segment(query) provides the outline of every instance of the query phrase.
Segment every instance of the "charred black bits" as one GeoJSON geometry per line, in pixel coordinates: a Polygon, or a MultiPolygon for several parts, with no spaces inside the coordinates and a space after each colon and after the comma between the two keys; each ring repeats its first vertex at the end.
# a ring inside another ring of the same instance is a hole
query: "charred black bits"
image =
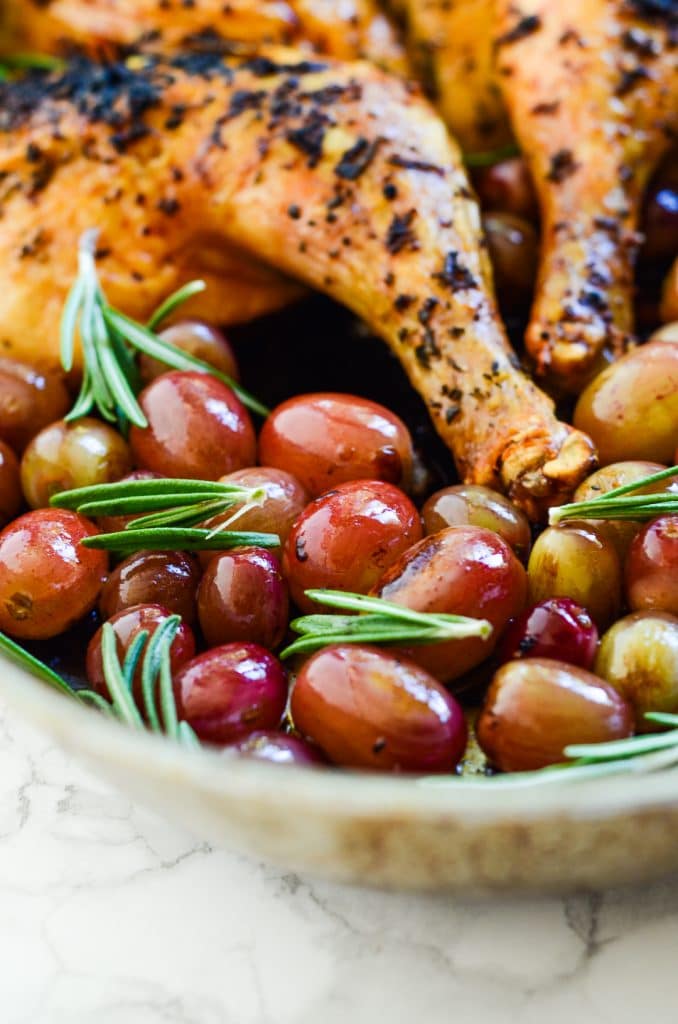
{"type": "Polygon", "coordinates": [[[287,141],[308,156],[308,166],[313,169],[320,161],[323,154],[323,147],[326,128],[331,122],[327,115],[318,110],[312,109],[306,117],[301,127],[289,130],[286,134],[287,141]]]}
{"type": "Polygon", "coordinates": [[[395,215],[392,220],[387,233],[386,244],[388,251],[394,255],[399,253],[407,246],[416,245],[416,236],[412,228],[412,224],[416,216],[416,210],[412,209],[403,215],[395,215]]]}
{"type": "Polygon", "coordinates": [[[451,251],[446,255],[443,270],[433,276],[444,285],[454,292],[476,287],[477,282],[468,268],[462,265],[459,261],[459,253],[455,251],[451,251]]]}
{"type": "Polygon", "coordinates": [[[546,179],[558,183],[565,180],[576,172],[578,167],[571,150],[567,149],[561,149],[552,155],[550,162],[550,168],[546,179]]]}
{"type": "Polygon", "coordinates": [[[375,157],[381,142],[381,138],[370,142],[362,136],[356,144],[347,150],[342,156],[339,162],[334,169],[336,174],[341,178],[351,181],[358,180],[371,164],[375,157]]]}
{"type": "Polygon", "coordinates": [[[539,30],[542,24],[541,19],[538,15],[529,15],[521,18],[514,27],[503,35],[497,38],[496,43],[497,47],[508,45],[517,42],[539,30]]]}
{"type": "Polygon", "coordinates": [[[295,549],[296,557],[299,562],[304,562],[308,559],[308,555],[306,551],[305,540],[302,536],[298,536],[296,540],[295,549]]]}

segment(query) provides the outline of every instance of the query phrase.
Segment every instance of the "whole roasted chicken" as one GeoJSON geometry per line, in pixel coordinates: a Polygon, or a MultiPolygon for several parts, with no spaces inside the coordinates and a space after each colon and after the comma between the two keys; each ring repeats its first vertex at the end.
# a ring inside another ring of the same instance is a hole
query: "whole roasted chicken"
{"type": "Polygon", "coordinates": [[[331,63],[288,50],[260,50],[254,58],[184,53],[162,60],[153,56],[105,66],[78,60],[60,76],[30,78],[3,87],[0,96],[0,255],[4,284],[0,298],[0,335],[5,353],[27,361],[58,362],[58,321],[64,298],[75,274],[78,237],[88,228],[100,229],[98,267],[110,301],[142,319],[168,291],[191,276],[207,275],[211,287],[194,302],[193,312],[219,322],[229,306],[234,252],[272,267],[345,303],[387,341],[426,402],[439,433],[451,447],[463,478],[503,489],[534,516],[569,494],[595,463],[590,440],[556,419],[551,401],[522,372],[510,348],[494,302],[489,264],[482,242],[479,211],[468,185],[460,154],[431,108],[413,87],[367,63],[331,63]]]}

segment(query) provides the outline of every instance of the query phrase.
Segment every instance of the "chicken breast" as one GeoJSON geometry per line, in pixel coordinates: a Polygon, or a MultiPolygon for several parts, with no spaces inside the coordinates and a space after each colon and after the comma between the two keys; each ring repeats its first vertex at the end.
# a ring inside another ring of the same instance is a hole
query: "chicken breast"
{"type": "MultiPolygon", "coordinates": [[[[110,301],[142,319],[167,292],[203,269],[203,252],[235,247],[348,305],[388,342],[427,404],[438,431],[452,449],[463,479],[503,488],[535,517],[570,493],[595,462],[590,440],[556,419],[551,401],[521,372],[497,312],[476,202],[470,191],[459,153],[438,117],[415,89],[366,63],[338,64],[308,60],[295,51],[273,51],[248,59],[191,54],[104,67],[80,61],[60,76],[5,85],[0,95],[0,257],[6,280],[0,299],[0,334],[5,352],[18,358],[54,365],[58,359],[58,320],[64,298],[76,271],[76,242],[85,229],[100,229],[99,268],[110,301]]],[[[205,296],[197,297],[190,312],[221,321],[218,269],[205,296]]]]}

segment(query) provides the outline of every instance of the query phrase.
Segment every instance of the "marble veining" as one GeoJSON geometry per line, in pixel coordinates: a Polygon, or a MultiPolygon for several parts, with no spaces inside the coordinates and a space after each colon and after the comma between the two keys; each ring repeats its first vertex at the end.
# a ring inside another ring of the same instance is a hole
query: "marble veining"
{"type": "Polygon", "coordinates": [[[2,1024],[319,1024],[403,1024],[472,1021],[476,1024],[628,1024],[675,1024],[675,957],[678,946],[678,881],[633,890],[587,893],[563,899],[523,899],[475,902],[450,897],[357,890],[299,877],[208,844],[169,825],[94,778],[52,744],[0,707],[0,999],[2,1024]]]}

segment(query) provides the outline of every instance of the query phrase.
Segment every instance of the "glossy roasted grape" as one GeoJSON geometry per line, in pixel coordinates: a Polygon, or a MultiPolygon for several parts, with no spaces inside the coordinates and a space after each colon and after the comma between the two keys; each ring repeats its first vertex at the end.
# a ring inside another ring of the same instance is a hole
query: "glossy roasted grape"
{"type": "Polygon", "coordinates": [[[219,745],[231,744],[255,732],[277,728],[280,722],[287,702],[287,677],[282,665],[267,649],[251,643],[232,643],[206,651],[186,664],[174,678],[177,707],[180,718],[188,722],[202,741],[219,745]]]}
{"type": "Polygon", "coordinates": [[[61,376],[55,373],[42,372],[30,366],[5,357],[0,357],[0,438],[7,443],[17,452],[21,452],[26,445],[43,427],[65,415],[71,403],[68,392],[61,376]]]}
{"type": "Polygon", "coordinates": [[[257,731],[230,747],[225,748],[225,753],[233,752],[246,759],[266,762],[279,765],[314,766],[328,763],[317,746],[300,737],[276,731],[257,731]]]}
{"type": "MultiPolygon", "coordinates": [[[[661,471],[667,467],[658,463],[643,461],[625,461],[611,464],[599,469],[582,482],[574,494],[573,501],[589,501],[605,494],[614,489],[633,483],[661,471]]],[[[611,541],[622,560],[626,557],[629,545],[642,526],[641,521],[617,520],[592,520],[588,521],[595,529],[597,533],[611,541]]],[[[636,494],[678,492],[678,474],[674,477],[635,491],[636,494]]]]}
{"type": "Polygon", "coordinates": [[[530,222],[515,214],[502,212],[495,212],[484,214],[483,224],[494,274],[497,291],[503,309],[513,310],[525,307],[529,302],[534,289],[537,274],[538,254],[538,239],[536,230],[530,222]]]}
{"type": "Polygon", "coordinates": [[[98,532],[92,523],[74,512],[56,509],[44,509],[30,512],[13,521],[0,534],[0,630],[20,639],[47,639],[62,633],[89,612],[94,606],[106,576],[108,559],[104,552],[83,547],[79,541],[98,532]]]}
{"type": "MultiPolygon", "coordinates": [[[[306,491],[292,475],[284,471],[268,467],[250,467],[224,476],[220,482],[256,489],[261,488],[266,492],[262,502],[248,507],[241,503],[233,506],[206,522],[205,526],[211,528],[229,521],[232,530],[278,534],[283,546],[294,522],[307,506],[309,499],[306,491]]],[[[204,566],[219,552],[205,551],[199,555],[204,566]]]]}
{"type": "Polygon", "coordinates": [[[505,664],[495,675],[476,726],[478,742],[492,764],[506,772],[534,770],[565,761],[564,749],[569,745],[598,743],[625,738],[632,734],[634,718],[631,707],[610,684],[581,668],[550,659],[525,659],[505,664]]]}
{"type": "Polygon", "coordinates": [[[636,611],[664,611],[678,616],[678,516],[666,515],[658,518],[647,524],[637,535],[630,546],[625,567],[626,592],[629,606],[636,611]]]}
{"type": "Polygon", "coordinates": [[[426,538],[406,552],[382,577],[373,592],[384,599],[420,612],[441,612],[488,620],[493,625],[493,634],[487,639],[472,637],[413,647],[405,653],[441,681],[447,683],[458,678],[488,657],[509,620],[523,610],[526,597],[526,575],[523,567],[504,540],[488,529],[470,527],[453,527],[426,538]]]}
{"type": "Polygon", "coordinates": [[[0,440],[0,528],[5,525],[16,516],[21,507],[23,498],[21,487],[19,463],[15,454],[9,445],[0,440]]]}
{"type": "Polygon", "coordinates": [[[295,523],[284,548],[283,571],[288,581],[291,597],[302,611],[320,611],[318,605],[306,598],[304,592],[310,588],[328,588],[367,594],[385,570],[422,536],[420,517],[415,507],[403,492],[391,485],[380,481],[360,481],[341,485],[311,503],[295,523]]]}
{"type": "Polygon", "coordinates": [[[407,490],[411,483],[413,454],[411,437],[406,426],[397,416],[381,405],[356,396],[330,393],[316,393],[292,398],[276,408],[265,422],[259,440],[259,460],[264,464],[284,470],[294,475],[313,498],[339,484],[362,479],[382,480],[407,490]]]}
{"type": "MultiPolygon", "coordinates": [[[[141,631],[147,630],[150,638],[171,613],[168,609],[156,603],[137,605],[120,611],[108,620],[116,635],[117,651],[121,664],[135,639],[141,631]]],[[[111,699],[104,673],[102,651],[102,626],[91,639],[87,649],[86,660],[86,674],[91,687],[107,699],[111,699]]],[[[170,650],[170,659],[173,672],[177,671],[195,655],[195,639],[192,631],[188,625],[181,623],[170,650]]],[[[141,688],[142,661],[135,672],[133,694],[138,707],[143,711],[143,702],[141,688]]]]}
{"type": "Polygon", "coordinates": [[[295,727],[319,746],[332,762],[341,766],[376,770],[427,773],[452,772],[462,756],[466,745],[467,730],[463,712],[454,698],[426,671],[414,663],[373,647],[345,645],[326,648],[317,653],[303,665],[293,686],[290,709],[295,727]]]}
{"type": "Polygon", "coordinates": [[[179,614],[187,624],[193,625],[197,618],[196,597],[201,575],[199,564],[195,558],[189,554],[177,551],[139,551],[130,555],[117,565],[108,578],[102,590],[99,601],[99,609],[103,618],[108,619],[124,610],[137,605],[160,604],[171,613],[179,614]]]}
{"type": "Polygon", "coordinates": [[[203,373],[174,371],[159,377],[144,389],[139,397],[139,403],[148,420],[148,428],[131,427],[130,444],[138,466],[167,477],[215,480],[232,471],[252,465],[256,460],[256,444],[254,430],[246,409],[230,389],[215,378],[203,373]]]}
{"type": "Polygon", "coordinates": [[[553,597],[568,597],[587,610],[599,629],[605,629],[620,613],[622,601],[622,566],[614,545],[588,524],[571,523],[561,526],[548,528],[536,539],[528,564],[529,598],[531,603],[536,604],[553,597]]]}
{"type": "Polygon", "coordinates": [[[511,623],[503,637],[497,655],[500,663],[522,658],[547,658],[564,662],[588,669],[592,668],[598,647],[599,633],[587,610],[568,598],[550,598],[527,610],[511,623]]]}
{"type": "Polygon", "coordinates": [[[472,178],[483,210],[507,212],[524,218],[530,221],[536,220],[538,213],[537,199],[531,175],[525,160],[521,155],[503,160],[488,167],[475,170],[472,178]]]}
{"type": "Polygon", "coordinates": [[[577,404],[574,419],[575,426],[589,434],[596,444],[602,465],[625,460],[647,460],[671,465],[678,439],[678,343],[664,342],[650,342],[632,351],[607,368],[587,386],[577,404]]]}
{"type": "Polygon", "coordinates": [[[515,507],[506,497],[489,488],[477,485],[455,485],[436,492],[427,500],[422,509],[425,532],[429,535],[452,526],[479,526],[493,531],[503,538],[522,561],[527,559],[531,542],[531,532],[529,522],[523,512],[515,507]]]}
{"type": "Polygon", "coordinates": [[[646,711],[678,713],[678,617],[658,612],[640,612],[628,616],[615,623],[602,639],[595,665],[595,672],[610,683],[634,708],[636,719],[636,727],[639,732],[650,732],[664,728],[645,719],[646,711]]]}
{"type": "MultiPolygon", "coordinates": [[[[164,341],[199,359],[237,381],[239,376],[237,362],[232,348],[221,330],[200,320],[185,320],[176,323],[160,331],[158,336],[164,341]]],[[[167,365],[143,353],[139,360],[139,367],[143,383],[149,383],[169,370],[167,365]]]]}
{"type": "Polygon", "coordinates": [[[220,555],[209,562],[198,590],[198,612],[201,629],[208,644],[212,646],[238,641],[248,641],[273,649],[280,644],[286,632],[288,620],[288,592],[277,558],[268,551],[260,548],[239,548],[220,555]]]}
{"type": "Polygon", "coordinates": [[[71,489],[118,481],[132,470],[131,454],[128,445],[120,434],[108,424],[92,418],[83,418],[71,423],[61,420],[49,425],[34,437],[25,450],[21,462],[21,478],[24,495],[29,505],[34,508],[46,507],[54,493],[71,489]]]}

